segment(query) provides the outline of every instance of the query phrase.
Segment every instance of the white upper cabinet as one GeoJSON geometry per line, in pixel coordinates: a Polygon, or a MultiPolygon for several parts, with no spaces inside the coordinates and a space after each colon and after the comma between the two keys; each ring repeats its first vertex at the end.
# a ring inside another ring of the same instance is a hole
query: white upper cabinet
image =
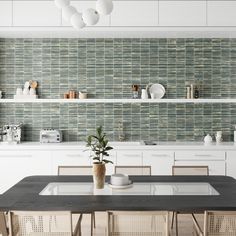
{"type": "Polygon", "coordinates": [[[158,26],[158,1],[113,1],[114,6],[113,11],[111,14],[111,26],[143,26],[158,26]]]}
{"type": "Polygon", "coordinates": [[[197,1],[199,0],[191,1],[165,1],[161,0],[159,3],[159,26],[206,26],[206,1],[197,1]]]}
{"type": "Polygon", "coordinates": [[[208,1],[208,26],[236,26],[236,1],[208,1]]]}
{"type": "MultiPolygon", "coordinates": [[[[81,13],[85,10],[89,8],[91,8],[95,9],[96,7],[96,1],[71,1],[71,6],[75,7],[77,10],[78,11],[81,13]]],[[[110,15],[106,15],[108,16],[100,16],[100,18],[98,22],[94,27],[103,26],[109,26],[110,22],[110,15]]],[[[70,22],[68,22],[62,18],[62,26],[70,26],[72,27],[70,22]]]]}
{"type": "Polygon", "coordinates": [[[10,1],[0,1],[0,26],[11,26],[12,24],[12,2],[10,1]]]}
{"type": "Polygon", "coordinates": [[[54,3],[54,1],[13,1],[13,26],[60,26],[61,24],[61,13],[57,8],[54,3]]]}

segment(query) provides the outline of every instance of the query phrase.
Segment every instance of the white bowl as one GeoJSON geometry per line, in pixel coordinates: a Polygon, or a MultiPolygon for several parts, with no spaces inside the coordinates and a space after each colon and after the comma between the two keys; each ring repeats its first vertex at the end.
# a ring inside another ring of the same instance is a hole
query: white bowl
{"type": "Polygon", "coordinates": [[[130,183],[129,178],[129,176],[124,174],[113,174],[112,176],[111,174],[110,184],[116,186],[121,186],[128,185],[130,183]]]}

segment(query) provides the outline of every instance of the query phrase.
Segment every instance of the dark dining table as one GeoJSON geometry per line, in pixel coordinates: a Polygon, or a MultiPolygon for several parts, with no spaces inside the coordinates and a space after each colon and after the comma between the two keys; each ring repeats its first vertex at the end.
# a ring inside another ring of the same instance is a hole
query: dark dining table
{"type": "MultiPolygon", "coordinates": [[[[50,183],[92,183],[92,176],[30,176],[23,179],[0,196],[0,211],[22,210],[25,211],[66,211],[86,213],[96,211],[119,210],[141,211],[154,210],[160,210],[188,212],[202,212],[205,210],[236,210],[236,181],[234,178],[225,176],[130,176],[130,179],[135,183],[182,183],[208,183],[220,194],[216,195],[139,195],[138,193],[133,195],[96,195],[90,194],[86,195],[40,195],[39,193],[50,183]]],[[[109,181],[110,177],[106,177],[106,181],[109,181]]]]}

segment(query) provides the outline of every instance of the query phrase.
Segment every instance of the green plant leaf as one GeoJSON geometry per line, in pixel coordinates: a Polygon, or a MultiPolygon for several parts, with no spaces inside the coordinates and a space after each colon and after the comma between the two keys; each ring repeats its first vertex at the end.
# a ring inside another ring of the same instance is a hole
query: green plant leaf
{"type": "Polygon", "coordinates": [[[106,163],[112,163],[113,165],[113,162],[109,160],[103,159],[103,162],[106,163]]]}

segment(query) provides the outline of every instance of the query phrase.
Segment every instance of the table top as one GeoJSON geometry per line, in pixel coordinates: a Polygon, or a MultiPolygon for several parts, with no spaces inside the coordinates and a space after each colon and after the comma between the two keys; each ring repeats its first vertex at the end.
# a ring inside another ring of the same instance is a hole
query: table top
{"type": "MultiPolygon", "coordinates": [[[[142,183],[149,182],[160,182],[164,183],[173,182],[179,183],[180,182],[209,183],[220,195],[134,195],[62,195],[38,195],[49,183],[66,182],[70,183],[73,182],[92,182],[92,176],[31,176],[25,178],[18,183],[2,195],[0,197],[0,211],[17,210],[39,210],[60,211],[64,210],[83,213],[95,211],[118,210],[163,210],[187,212],[201,212],[205,210],[236,210],[236,180],[230,177],[222,176],[130,176],[130,179],[134,182],[138,182],[142,183]]],[[[109,177],[105,180],[108,181],[109,177]]]]}

